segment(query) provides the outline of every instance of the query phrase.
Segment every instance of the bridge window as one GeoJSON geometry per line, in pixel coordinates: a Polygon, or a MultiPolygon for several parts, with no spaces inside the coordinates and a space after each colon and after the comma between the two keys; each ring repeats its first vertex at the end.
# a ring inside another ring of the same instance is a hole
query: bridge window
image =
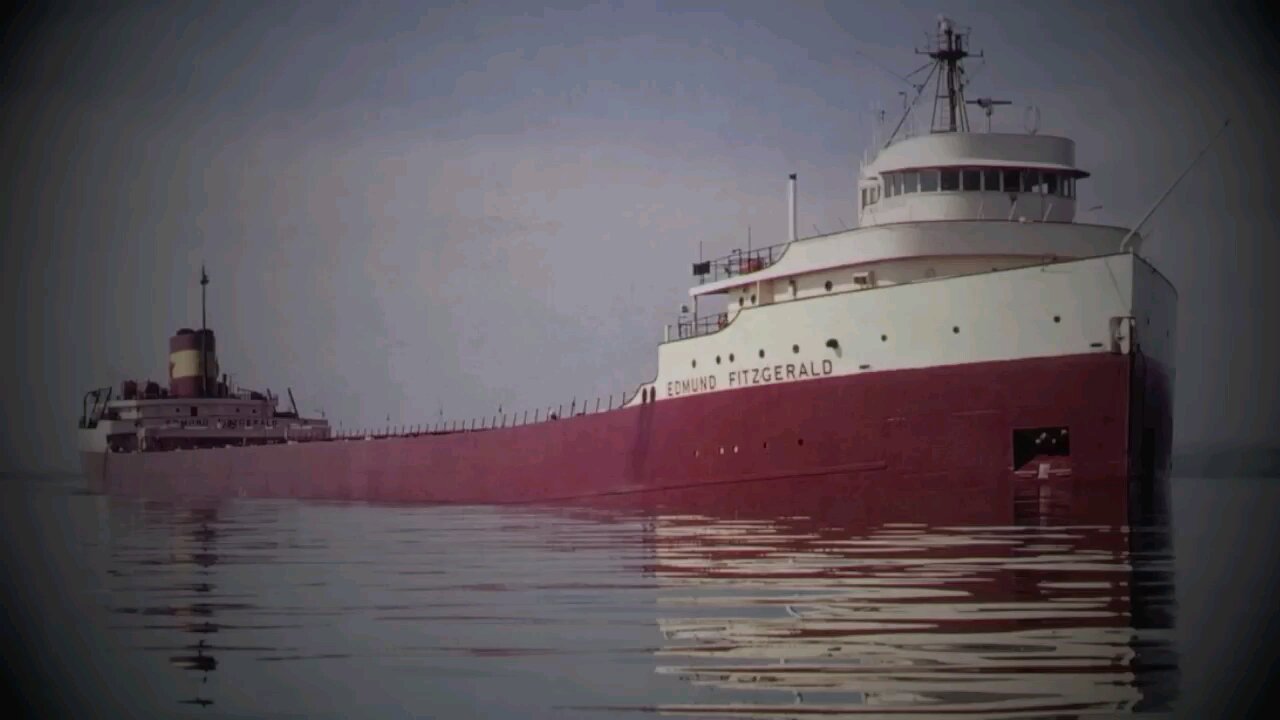
{"type": "Polygon", "coordinates": [[[999,192],[1001,189],[1001,171],[994,169],[984,169],[982,173],[983,189],[988,192],[999,192]]]}
{"type": "Polygon", "coordinates": [[[941,180],[940,189],[943,191],[958,191],[960,188],[960,171],[956,169],[944,169],[940,171],[941,180]]]}
{"type": "Polygon", "coordinates": [[[1011,193],[1018,192],[1020,185],[1020,171],[1015,169],[1007,169],[1002,171],[1002,177],[1003,191],[1011,193]]]}
{"type": "Polygon", "coordinates": [[[1021,173],[1021,191],[1025,193],[1032,192],[1034,191],[1034,187],[1037,180],[1037,173],[1033,170],[1023,170],[1021,173]]]}
{"type": "Polygon", "coordinates": [[[919,191],[919,172],[912,170],[901,173],[903,181],[904,192],[909,193],[914,193],[919,191]]]}
{"type": "Polygon", "coordinates": [[[919,170],[920,184],[920,192],[934,192],[938,190],[939,182],[939,172],[936,170],[919,170]]]}
{"type": "Polygon", "coordinates": [[[1068,173],[1024,168],[942,168],[938,169],[912,170],[886,173],[882,175],[882,186],[863,188],[862,193],[864,206],[876,203],[880,198],[881,187],[886,198],[909,193],[942,191],[1035,193],[1075,198],[1075,181],[1068,173]]]}

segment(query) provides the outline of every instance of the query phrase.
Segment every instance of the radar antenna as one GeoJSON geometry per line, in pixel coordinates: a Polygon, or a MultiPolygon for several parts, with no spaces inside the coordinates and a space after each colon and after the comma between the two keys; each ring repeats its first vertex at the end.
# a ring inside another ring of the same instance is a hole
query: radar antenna
{"type": "Polygon", "coordinates": [[[969,132],[969,126],[964,97],[965,78],[962,62],[967,57],[982,57],[982,52],[972,56],[966,48],[970,29],[960,29],[948,18],[939,15],[937,35],[930,39],[932,45],[926,50],[916,50],[917,54],[927,55],[933,60],[937,74],[935,84],[935,96],[931,132],[969,132]]]}
{"type": "Polygon", "coordinates": [[[1012,101],[991,99],[990,97],[983,97],[976,100],[966,101],[966,104],[971,104],[976,105],[983,109],[987,120],[987,132],[991,133],[991,120],[993,112],[995,106],[1002,105],[1010,105],[1012,101]]]}

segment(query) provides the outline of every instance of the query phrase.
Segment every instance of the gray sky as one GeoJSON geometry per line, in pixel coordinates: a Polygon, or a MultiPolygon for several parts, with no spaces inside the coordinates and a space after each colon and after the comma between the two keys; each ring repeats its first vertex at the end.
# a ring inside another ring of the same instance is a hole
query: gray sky
{"type": "Polygon", "coordinates": [[[685,296],[700,239],[711,256],[743,244],[749,224],[756,246],[784,240],[786,173],[800,173],[800,227],[830,231],[855,222],[856,166],[874,131],[876,105],[897,109],[899,84],[876,64],[904,74],[921,64],[914,52],[940,11],[973,28],[973,47],[987,51],[968,94],[1012,99],[1003,127],[1020,131],[1026,103],[1040,107],[1042,132],[1075,137],[1079,163],[1095,175],[1080,185],[1080,207],[1104,206],[1081,220],[1133,224],[1229,114],[1234,126],[1150,223],[1145,253],[1179,287],[1180,314],[1176,432],[1179,445],[1273,439],[1278,425],[1278,311],[1275,189],[1264,169],[1277,167],[1275,57],[1257,14],[1177,3],[730,2],[494,3],[165,3],[31,10],[4,23],[3,240],[0,335],[13,341],[4,357],[2,468],[72,467],[80,394],[127,377],[165,379],[168,335],[199,320],[198,271],[203,260],[211,273],[209,322],[218,333],[221,365],[245,386],[293,389],[305,411],[323,410],[346,427],[431,421],[440,406],[454,419],[628,391],[656,372],[656,341],[685,296]]]}

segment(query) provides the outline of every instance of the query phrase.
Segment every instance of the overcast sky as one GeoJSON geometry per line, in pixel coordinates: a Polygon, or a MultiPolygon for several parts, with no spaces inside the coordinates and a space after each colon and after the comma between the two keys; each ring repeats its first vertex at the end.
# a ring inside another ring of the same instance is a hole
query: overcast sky
{"type": "Polygon", "coordinates": [[[973,28],[973,45],[987,56],[971,63],[970,98],[988,94],[1015,102],[996,116],[996,129],[1022,130],[1025,105],[1039,107],[1041,132],[1074,137],[1079,164],[1094,175],[1079,186],[1082,220],[1133,224],[1228,115],[1234,126],[1150,223],[1144,252],[1180,290],[1176,435],[1179,445],[1268,440],[1280,424],[1276,204],[1277,141],[1276,58],[1258,15],[1199,3],[867,2],[353,3],[280,1],[34,7],[4,23],[3,202],[3,453],[2,468],[75,467],[75,424],[83,391],[131,376],[165,381],[168,335],[199,322],[198,267],[210,270],[209,311],[223,369],[247,387],[293,388],[305,412],[321,410],[345,427],[430,422],[439,412],[462,419],[632,390],[656,371],[656,343],[686,294],[701,240],[710,256],[744,244],[749,225],[755,246],[784,240],[786,174],[800,174],[800,227],[830,231],[855,222],[856,167],[876,128],[876,107],[899,108],[902,87],[884,68],[904,74],[921,65],[914,52],[941,12],[973,28]]]}

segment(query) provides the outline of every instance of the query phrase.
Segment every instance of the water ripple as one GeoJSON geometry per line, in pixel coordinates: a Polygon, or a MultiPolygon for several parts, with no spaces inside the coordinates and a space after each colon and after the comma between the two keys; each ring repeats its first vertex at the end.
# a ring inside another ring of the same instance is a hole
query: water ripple
{"type": "Polygon", "coordinates": [[[1164,526],[1129,527],[1085,514],[1063,514],[1052,492],[1037,490],[1035,507],[1003,508],[984,523],[879,522],[867,508],[820,508],[806,515],[792,502],[778,515],[685,508],[539,508],[425,507],[240,500],[217,503],[165,503],[65,494],[74,523],[35,523],[49,543],[73,548],[60,575],[77,584],[59,596],[77,603],[75,635],[64,655],[88,647],[87,660],[113,693],[128,715],[460,717],[602,717],[652,713],[685,717],[1074,717],[1168,710],[1174,698],[1179,666],[1173,650],[1173,560],[1164,526]]]}

